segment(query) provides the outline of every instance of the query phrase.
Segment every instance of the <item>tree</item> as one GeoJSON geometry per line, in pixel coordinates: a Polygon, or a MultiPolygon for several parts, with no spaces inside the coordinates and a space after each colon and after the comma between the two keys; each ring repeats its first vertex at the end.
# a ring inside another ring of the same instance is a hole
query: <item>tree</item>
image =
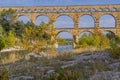
{"type": "Polygon", "coordinates": [[[40,30],[34,27],[26,27],[23,32],[22,34],[22,38],[23,46],[22,44],[23,48],[25,48],[30,52],[39,52],[41,48],[47,44],[46,40],[44,39],[43,38],[43,33],[41,33],[38,31],[40,30]]]}
{"type": "Polygon", "coordinates": [[[5,47],[6,47],[7,44],[6,37],[5,33],[2,27],[0,25],[0,51],[5,47]]]}
{"type": "Polygon", "coordinates": [[[31,26],[24,28],[24,30],[22,34],[22,39],[23,47],[27,49],[31,52],[36,52],[40,51],[43,46],[45,47],[47,44],[48,43],[50,42],[50,33],[49,35],[50,29],[50,24],[51,23],[47,24],[43,22],[42,22],[40,26],[36,27],[31,26]]]}
{"type": "Polygon", "coordinates": [[[0,36],[0,52],[6,45],[6,39],[2,36],[0,36]]]}
{"type": "Polygon", "coordinates": [[[17,17],[17,15],[15,11],[16,10],[14,10],[10,8],[11,9],[3,9],[0,14],[0,22],[3,28],[6,32],[9,32],[9,30],[13,30],[13,26],[16,21],[17,17]]]}
{"type": "Polygon", "coordinates": [[[4,9],[3,8],[3,12],[2,10],[0,15],[2,20],[6,20],[7,21],[11,24],[15,23],[17,18],[17,16],[16,11],[10,8],[8,10],[4,9]]]}
{"type": "Polygon", "coordinates": [[[89,42],[88,43],[89,39],[89,37],[86,33],[84,34],[83,34],[81,38],[79,40],[79,45],[82,47],[87,47],[89,42]]]}
{"type": "Polygon", "coordinates": [[[9,44],[7,45],[10,46],[14,47],[17,41],[17,39],[14,34],[13,31],[9,31],[7,39],[9,44]]]}

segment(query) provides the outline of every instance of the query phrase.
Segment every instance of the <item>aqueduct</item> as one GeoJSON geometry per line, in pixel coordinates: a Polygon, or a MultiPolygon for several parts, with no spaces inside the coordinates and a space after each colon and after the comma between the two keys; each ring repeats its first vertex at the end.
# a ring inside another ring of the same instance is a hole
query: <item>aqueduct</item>
{"type": "MultiPolygon", "coordinates": [[[[67,15],[71,17],[74,23],[74,28],[58,28],[54,30],[54,37],[53,35],[51,39],[54,40],[56,35],[60,32],[62,31],[66,31],[71,33],[74,37],[75,42],[79,41],[78,40],[78,36],[81,32],[85,31],[94,32],[94,29],[95,28],[97,28],[101,31],[105,31],[105,30],[113,32],[116,35],[120,35],[120,5],[115,5],[111,4],[113,5],[90,5],[74,6],[38,6],[28,7],[30,6],[24,7],[23,6],[17,7],[1,7],[0,10],[12,8],[12,9],[16,10],[16,12],[18,16],[18,17],[22,15],[24,15],[28,17],[32,22],[35,22],[37,16],[45,15],[45,16],[49,17],[50,20],[56,20],[57,17],[63,15],[67,15]],[[85,28],[79,28],[78,26],[78,22],[79,18],[83,15],[86,15],[84,14],[90,15],[94,18],[94,28],[85,28]],[[108,14],[113,16],[115,20],[115,26],[116,27],[112,28],[99,27],[99,20],[102,15],[106,15],[104,14],[108,14]]],[[[52,26],[53,28],[55,27],[53,26],[52,26]]]]}

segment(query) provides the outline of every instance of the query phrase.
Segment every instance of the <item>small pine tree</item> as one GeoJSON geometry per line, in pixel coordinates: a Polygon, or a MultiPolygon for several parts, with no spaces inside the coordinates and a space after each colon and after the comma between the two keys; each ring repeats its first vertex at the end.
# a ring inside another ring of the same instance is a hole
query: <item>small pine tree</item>
{"type": "Polygon", "coordinates": [[[16,38],[13,32],[14,31],[9,31],[7,41],[8,39],[8,44],[9,42],[8,46],[13,46],[11,47],[15,46],[16,42],[16,38]]]}

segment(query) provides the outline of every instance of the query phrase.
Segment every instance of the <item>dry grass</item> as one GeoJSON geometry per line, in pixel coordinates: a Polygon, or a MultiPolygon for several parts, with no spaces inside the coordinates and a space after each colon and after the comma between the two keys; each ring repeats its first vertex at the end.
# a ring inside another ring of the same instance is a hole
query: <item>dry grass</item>
{"type": "Polygon", "coordinates": [[[5,57],[1,59],[2,64],[13,63],[22,58],[19,54],[11,54],[7,57],[5,57]]]}

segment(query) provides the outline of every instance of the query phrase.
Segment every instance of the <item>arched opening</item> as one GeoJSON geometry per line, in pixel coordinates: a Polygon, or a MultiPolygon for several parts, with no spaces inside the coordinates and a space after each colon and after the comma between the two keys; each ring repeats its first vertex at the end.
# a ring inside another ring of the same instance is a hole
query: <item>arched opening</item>
{"type": "Polygon", "coordinates": [[[21,15],[23,16],[19,16],[18,19],[18,21],[23,22],[25,24],[26,24],[31,21],[30,20],[27,16],[21,15]]]}
{"type": "Polygon", "coordinates": [[[33,11],[30,9],[28,9],[28,13],[31,13],[33,11]]]}
{"type": "Polygon", "coordinates": [[[54,24],[55,28],[74,28],[74,23],[71,17],[66,15],[62,15],[57,18],[55,23],[54,24]]]}
{"type": "Polygon", "coordinates": [[[60,8],[58,12],[62,13],[64,11],[61,9],[60,8]]]}
{"type": "Polygon", "coordinates": [[[54,8],[52,12],[55,13],[58,11],[55,9],[54,8]]]}
{"type": "Polygon", "coordinates": [[[44,11],[44,9],[41,9],[40,12],[43,13],[44,11]]]}
{"type": "Polygon", "coordinates": [[[87,12],[90,11],[86,8],[85,7],[84,12],[87,12]]]}
{"type": "Polygon", "coordinates": [[[41,22],[45,22],[47,24],[49,22],[49,18],[47,16],[41,15],[42,16],[37,16],[36,19],[35,23],[38,27],[41,23],[41,22]]]}
{"type": "Polygon", "coordinates": [[[105,11],[108,12],[111,10],[108,8],[106,8],[105,11]]]}
{"type": "Polygon", "coordinates": [[[21,12],[24,13],[26,11],[23,9],[21,9],[21,12]]]}
{"type": "Polygon", "coordinates": [[[79,28],[89,28],[94,27],[94,18],[90,15],[84,15],[80,17],[79,22],[79,26],[78,24],[79,28]]]}
{"type": "Polygon", "coordinates": [[[92,7],[91,12],[94,12],[97,11],[93,8],[92,7]]]}
{"type": "Polygon", "coordinates": [[[79,34],[79,42],[78,40],[79,47],[85,47],[92,46],[93,45],[92,41],[94,40],[94,36],[93,35],[90,31],[85,31],[79,34]]]}
{"type": "Polygon", "coordinates": [[[84,35],[90,36],[88,35],[93,34],[89,31],[83,31],[85,32],[81,32],[79,35],[79,39],[84,35]]]}
{"type": "Polygon", "coordinates": [[[112,8],[112,11],[115,12],[118,10],[116,8],[112,8]]]}
{"type": "Polygon", "coordinates": [[[37,13],[39,11],[36,9],[34,9],[34,13],[37,13]]]}
{"type": "Polygon", "coordinates": [[[103,10],[104,9],[100,8],[99,7],[98,12],[102,12],[103,10]]]}
{"type": "Polygon", "coordinates": [[[108,14],[106,14],[102,16],[101,17],[99,21],[99,27],[103,27],[107,28],[111,27],[109,28],[114,27],[115,27],[116,21],[115,23],[115,19],[112,15],[108,14]]]}
{"type": "Polygon", "coordinates": [[[75,12],[76,10],[74,8],[70,11],[72,12],[75,12]]]}
{"type": "Polygon", "coordinates": [[[56,37],[56,40],[58,41],[56,41],[58,45],[57,50],[60,51],[71,51],[73,48],[73,41],[74,43],[73,35],[71,33],[62,31],[58,33],[56,37]]]}
{"type": "Polygon", "coordinates": [[[50,9],[47,9],[46,12],[50,13],[51,12],[50,9]]]}
{"type": "Polygon", "coordinates": [[[65,10],[66,13],[70,11],[69,10],[67,7],[65,10]]]}
{"type": "Polygon", "coordinates": [[[111,31],[106,30],[102,32],[104,33],[103,34],[110,40],[111,40],[115,38],[115,34],[111,31]]]}
{"type": "Polygon", "coordinates": [[[82,12],[82,11],[79,7],[78,12],[82,12]]]}

